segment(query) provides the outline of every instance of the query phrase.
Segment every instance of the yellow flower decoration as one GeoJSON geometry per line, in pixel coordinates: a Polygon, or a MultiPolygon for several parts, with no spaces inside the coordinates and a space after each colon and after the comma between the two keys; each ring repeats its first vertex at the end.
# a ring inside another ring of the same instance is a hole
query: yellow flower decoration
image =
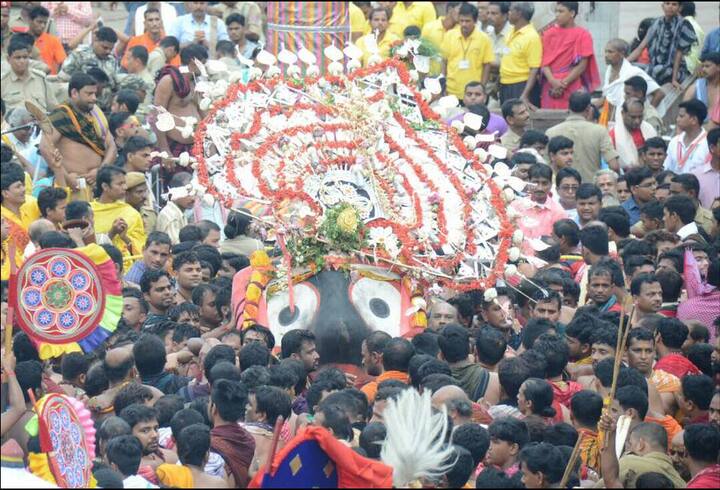
{"type": "Polygon", "coordinates": [[[262,294],[270,279],[271,268],[271,261],[265,250],[257,250],[251,255],[250,260],[252,271],[249,283],[246,290],[245,301],[246,299],[243,315],[243,329],[255,324],[259,313],[258,309],[262,294]]]}
{"type": "Polygon", "coordinates": [[[340,212],[337,218],[337,225],[340,230],[344,233],[348,234],[352,234],[356,232],[358,228],[358,217],[357,213],[353,207],[347,207],[340,212]]]}

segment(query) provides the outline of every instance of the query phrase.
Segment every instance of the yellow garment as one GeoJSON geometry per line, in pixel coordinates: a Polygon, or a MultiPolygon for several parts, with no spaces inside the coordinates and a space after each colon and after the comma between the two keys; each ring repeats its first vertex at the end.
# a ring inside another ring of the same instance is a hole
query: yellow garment
{"type": "Polygon", "coordinates": [[[54,359],[62,357],[65,354],[76,352],[82,353],[83,352],[77,341],[65,344],[57,344],[43,343],[39,346],[38,353],[41,360],[54,359]]]}
{"type": "Polygon", "coordinates": [[[654,369],[650,379],[657,388],[658,393],[675,393],[680,391],[681,387],[681,383],[678,377],[664,371],[654,369]]]}
{"type": "Polygon", "coordinates": [[[105,115],[103,111],[96,104],[91,113],[92,117],[92,121],[96,131],[98,134],[104,137],[109,130],[109,124],[105,115]]]}
{"type": "Polygon", "coordinates": [[[371,28],[369,23],[365,17],[364,12],[351,1],[349,4],[349,11],[350,19],[351,33],[361,33],[364,35],[370,33],[371,28]]]}
{"type": "Polygon", "coordinates": [[[160,483],[165,487],[174,488],[193,488],[194,482],[192,475],[191,470],[185,466],[164,463],[158,466],[156,470],[156,474],[160,483]]]}
{"type": "Polygon", "coordinates": [[[405,2],[396,2],[394,9],[393,7],[392,15],[389,21],[388,32],[402,39],[405,28],[415,25],[422,30],[426,24],[436,19],[436,14],[434,6],[432,2],[412,2],[409,7],[405,7],[405,2]]]}
{"type": "Polygon", "coordinates": [[[26,196],[32,196],[33,187],[33,183],[32,176],[27,172],[25,172],[25,192],[26,196]]]}
{"type": "Polygon", "coordinates": [[[688,16],[683,18],[690,23],[696,35],[698,42],[694,43],[691,47],[688,54],[684,57],[685,59],[687,68],[690,73],[694,73],[701,62],[699,60],[701,51],[704,45],[705,35],[704,31],[694,16],[688,16]]]}
{"type": "Polygon", "coordinates": [[[578,365],[591,365],[592,363],[592,357],[590,356],[588,356],[584,358],[579,360],[574,364],[578,365]]]}
{"type": "MultiPolygon", "coordinates": [[[[27,172],[25,172],[25,194],[28,196],[32,196],[33,187],[33,183],[32,176],[27,172]]],[[[15,145],[10,139],[8,134],[6,134],[1,136],[2,143],[6,145],[12,149],[14,154],[16,150],[15,145]]],[[[10,128],[3,120],[3,132],[6,128],[10,128]]]]}
{"type": "Polygon", "coordinates": [[[487,34],[475,29],[468,39],[463,36],[460,29],[454,29],[445,34],[441,51],[447,63],[447,94],[463,98],[465,86],[472,81],[481,81],[483,73],[484,65],[494,62],[494,56],[492,42],[487,34]]]}
{"type": "Polygon", "coordinates": [[[146,240],[146,236],[143,221],[139,212],[123,201],[117,201],[106,205],[96,200],[91,202],[91,206],[94,213],[94,226],[96,233],[101,233],[108,234],[112,227],[114,221],[119,218],[123,218],[127,224],[127,236],[131,242],[132,250],[129,249],[127,245],[120,236],[115,236],[112,241],[113,245],[117,247],[122,253],[124,258],[124,270],[127,271],[132,265],[134,261],[131,257],[141,254],[146,240]]]}
{"type": "Polygon", "coordinates": [[[20,217],[4,206],[0,206],[0,216],[7,221],[10,231],[10,236],[2,244],[2,263],[0,271],[1,280],[8,280],[10,275],[11,262],[5,258],[9,251],[9,247],[11,240],[15,242],[15,263],[18,268],[23,264],[23,257],[25,248],[29,242],[28,227],[41,216],[36,199],[30,196],[26,196],[25,203],[20,206],[20,217]]]}
{"type": "MultiPolygon", "coordinates": [[[[421,37],[430,43],[436,48],[438,53],[440,53],[442,44],[446,34],[451,31],[445,29],[443,25],[444,16],[443,16],[425,25],[422,30],[421,37]]],[[[441,56],[436,56],[431,59],[430,72],[431,75],[437,75],[441,74],[441,56]]],[[[450,30],[460,29],[457,26],[450,30]]]]}
{"type": "MultiPolygon", "coordinates": [[[[378,55],[384,60],[390,57],[390,48],[393,43],[400,39],[396,36],[386,32],[382,40],[379,41],[378,46],[379,50],[378,55]]],[[[371,33],[361,37],[356,43],[356,46],[363,51],[362,62],[363,66],[367,66],[372,53],[370,52],[369,47],[372,44],[371,37],[375,35],[371,33]]]]}
{"type": "Polygon", "coordinates": [[[542,42],[540,36],[537,32],[532,24],[528,25],[516,31],[514,28],[510,32],[507,43],[507,50],[501,61],[500,68],[500,82],[503,84],[512,84],[527,81],[529,77],[530,68],[540,68],[542,60],[542,42]]]}
{"type": "Polygon", "coordinates": [[[598,438],[598,433],[587,429],[579,429],[579,435],[582,439],[580,446],[581,452],[580,454],[582,462],[589,467],[595,470],[599,469],[600,465],[599,443],[598,438]]]}
{"type": "MultiPolygon", "coordinates": [[[[445,16],[438,18],[435,20],[426,24],[422,29],[421,33],[421,37],[433,44],[439,51],[442,45],[445,36],[449,31],[444,28],[443,23],[445,16]]],[[[450,30],[460,29],[457,26],[450,30]]]]}

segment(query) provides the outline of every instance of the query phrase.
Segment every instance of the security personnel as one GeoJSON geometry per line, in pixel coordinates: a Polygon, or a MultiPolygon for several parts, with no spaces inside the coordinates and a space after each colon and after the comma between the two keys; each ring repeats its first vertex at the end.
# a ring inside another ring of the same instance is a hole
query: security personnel
{"type": "Polygon", "coordinates": [[[1,91],[2,98],[8,110],[24,105],[25,100],[31,100],[47,111],[53,108],[57,103],[52,89],[46,79],[45,74],[30,67],[30,48],[26,43],[11,40],[8,50],[8,59],[10,67],[2,76],[1,91]]]}

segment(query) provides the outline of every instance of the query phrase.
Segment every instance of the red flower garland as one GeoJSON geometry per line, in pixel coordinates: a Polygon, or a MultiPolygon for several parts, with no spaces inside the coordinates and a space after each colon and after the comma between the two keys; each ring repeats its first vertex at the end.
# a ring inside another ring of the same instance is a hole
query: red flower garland
{"type": "MultiPolygon", "coordinates": [[[[211,183],[203,146],[206,139],[207,125],[242,93],[250,91],[271,90],[281,82],[298,89],[318,82],[321,77],[307,77],[301,81],[278,77],[268,80],[256,80],[244,85],[239,82],[230,87],[225,98],[215,104],[197,127],[192,154],[196,159],[198,180],[210,193],[227,207],[233,207],[231,196],[222,195],[211,183]]],[[[276,193],[271,190],[260,173],[260,162],[281,137],[292,137],[301,132],[321,127],[325,130],[348,129],[348,125],[336,124],[312,125],[289,128],[269,136],[256,152],[252,164],[252,171],[262,195],[271,200],[276,207],[290,199],[306,202],[317,216],[323,215],[322,207],[297,187],[302,181],[298,178],[292,187],[286,184],[282,175],[285,163],[282,158],[277,169],[281,176],[276,193]]],[[[467,149],[457,132],[446,125],[412,85],[406,65],[397,59],[389,59],[377,65],[356,70],[346,77],[350,81],[394,68],[402,83],[410,90],[421,113],[425,119],[434,121],[447,131],[452,144],[461,155],[470,162],[473,169],[481,175],[488,174],[475,155],[467,149]]],[[[492,179],[486,179],[485,184],[490,187],[491,201],[500,223],[498,252],[487,278],[451,282],[441,278],[440,283],[460,290],[483,289],[493,284],[497,278],[502,277],[507,260],[513,229],[507,215],[501,191],[492,179]]],[[[290,107],[274,105],[254,113],[251,126],[246,133],[234,133],[231,138],[231,153],[225,157],[226,176],[229,183],[249,194],[236,177],[234,153],[240,151],[241,140],[255,138],[261,130],[263,112],[267,111],[272,115],[283,113],[289,115],[298,110],[311,110],[322,115],[334,115],[336,111],[325,104],[300,102],[290,107]]],[[[393,115],[405,132],[433,161],[447,178],[462,200],[464,216],[471,216],[472,206],[459,177],[445,165],[399,113],[393,115]]],[[[366,228],[391,227],[401,243],[401,255],[409,263],[414,257],[413,253],[421,250],[420,244],[410,235],[411,229],[400,224],[379,218],[367,224],[366,228]]],[[[413,169],[416,174],[434,192],[438,191],[419,165],[411,160],[401,146],[386,135],[386,141],[413,169]]],[[[422,209],[418,195],[403,175],[403,188],[413,200],[415,214],[418,219],[414,229],[423,227],[422,209]]],[[[451,259],[440,258],[426,261],[438,269],[458,266],[463,257],[455,253],[451,259]]],[[[318,147],[353,150],[359,146],[357,142],[329,142],[319,142],[318,147]]],[[[466,253],[473,255],[476,250],[473,227],[466,227],[466,253]]],[[[438,227],[443,236],[447,234],[444,204],[441,199],[438,205],[438,227]]],[[[353,157],[327,159],[320,161],[324,166],[347,164],[353,157]]],[[[376,180],[392,202],[396,193],[391,185],[381,179],[376,180]]],[[[345,88],[345,78],[327,75],[325,79],[329,84],[345,88]]],[[[384,97],[384,93],[378,92],[367,99],[369,103],[376,103],[384,97]]],[[[387,252],[378,249],[378,255],[387,258],[387,252]]],[[[387,158],[376,156],[386,163],[390,163],[387,158]]],[[[446,243],[446,238],[441,236],[441,244],[446,243]]]]}

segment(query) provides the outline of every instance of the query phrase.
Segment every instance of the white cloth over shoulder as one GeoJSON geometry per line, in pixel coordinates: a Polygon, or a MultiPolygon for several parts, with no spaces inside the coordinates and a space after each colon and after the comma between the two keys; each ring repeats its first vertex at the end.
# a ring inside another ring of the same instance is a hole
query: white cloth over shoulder
{"type": "Polygon", "coordinates": [[[617,79],[610,83],[611,69],[610,65],[606,69],[602,92],[607,101],[614,106],[619,108],[624,101],[624,84],[627,79],[636,76],[642,77],[648,85],[647,94],[651,94],[661,87],[643,70],[633,65],[626,59],[624,59],[617,79]]]}

